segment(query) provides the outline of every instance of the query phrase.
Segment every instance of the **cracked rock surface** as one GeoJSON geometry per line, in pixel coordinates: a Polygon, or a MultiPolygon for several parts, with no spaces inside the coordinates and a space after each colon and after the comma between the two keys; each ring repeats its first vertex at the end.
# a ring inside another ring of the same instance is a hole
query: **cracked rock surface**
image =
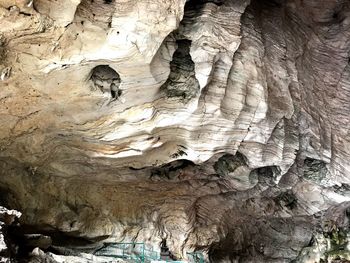
{"type": "Polygon", "coordinates": [[[60,261],[49,253],[72,254],[71,262],[84,253],[91,253],[105,242],[144,242],[148,248],[159,249],[159,243],[165,238],[172,254],[183,260],[187,252],[201,251],[208,262],[345,262],[350,259],[349,247],[350,193],[350,67],[350,3],[345,0],[210,0],[66,0],[58,2],[53,0],[13,1],[0,0],[0,205],[21,211],[22,231],[29,235],[40,234],[51,237],[52,245],[32,251],[32,256],[60,261]]]}

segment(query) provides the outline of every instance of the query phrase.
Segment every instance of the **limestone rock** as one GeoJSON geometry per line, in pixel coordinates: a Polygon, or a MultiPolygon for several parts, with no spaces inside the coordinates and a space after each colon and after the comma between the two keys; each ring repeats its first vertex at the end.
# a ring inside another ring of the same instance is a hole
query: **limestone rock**
{"type": "Polygon", "coordinates": [[[58,1],[48,0],[20,1],[0,1],[0,176],[1,204],[22,211],[21,223],[35,234],[49,235],[53,243],[33,252],[34,257],[60,261],[45,250],[58,246],[82,254],[99,246],[103,242],[145,242],[148,248],[158,249],[161,241],[165,239],[171,253],[180,259],[187,257],[187,252],[201,251],[210,262],[303,262],[338,259],[329,254],[348,253],[348,217],[343,217],[350,200],[350,138],[349,134],[350,108],[350,4],[343,0],[306,1],[290,0],[70,0],[58,1]],[[330,217],[328,213],[338,213],[332,229],[326,229],[325,223],[330,217]],[[332,242],[339,242],[337,250],[332,242]]]}

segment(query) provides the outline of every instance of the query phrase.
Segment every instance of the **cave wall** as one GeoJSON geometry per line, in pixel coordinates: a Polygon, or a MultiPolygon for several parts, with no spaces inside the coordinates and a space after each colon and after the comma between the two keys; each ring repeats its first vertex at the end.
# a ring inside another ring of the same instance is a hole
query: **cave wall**
{"type": "Polygon", "coordinates": [[[303,248],[308,246],[322,220],[314,217],[319,213],[350,200],[349,127],[350,100],[349,63],[350,4],[344,0],[207,1],[163,0],[66,1],[58,7],[55,1],[35,0],[33,4],[18,0],[15,5],[0,0],[0,117],[0,181],[2,205],[20,210],[22,223],[45,232],[59,231],[69,236],[92,240],[143,241],[154,247],[165,237],[174,254],[180,257],[196,249],[203,250],[213,262],[258,259],[262,262],[279,262],[298,259],[303,248]],[[109,66],[97,74],[95,68],[109,66]],[[270,228],[278,233],[272,236],[270,228]]]}

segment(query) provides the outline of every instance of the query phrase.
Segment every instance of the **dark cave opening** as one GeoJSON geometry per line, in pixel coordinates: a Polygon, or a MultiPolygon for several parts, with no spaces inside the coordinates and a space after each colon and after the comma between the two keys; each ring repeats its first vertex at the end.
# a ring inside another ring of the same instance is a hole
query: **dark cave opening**
{"type": "Polygon", "coordinates": [[[104,29],[108,30],[108,25],[112,20],[113,14],[115,11],[115,0],[93,0],[95,1],[87,0],[81,0],[79,4],[76,9],[75,18],[75,22],[85,21],[89,21],[95,25],[104,29]]]}
{"type": "Polygon", "coordinates": [[[176,41],[178,47],[177,48],[173,55],[172,61],[170,63],[170,73],[167,81],[162,85],[160,89],[165,91],[166,95],[170,98],[174,97],[178,98],[184,102],[187,102],[193,98],[197,96],[199,89],[199,84],[195,76],[195,65],[191,57],[190,53],[191,41],[187,39],[180,39],[176,41]]]}
{"type": "Polygon", "coordinates": [[[113,69],[110,66],[106,65],[100,65],[93,68],[90,74],[90,78],[89,78],[92,82],[93,86],[95,90],[99,90],[103,93],[110,93],[112,99],[116,99],[120,97],[122,95],[122,91],[119,87],[121,83],[121,79],[119,74],[113,69]]]}
{"type": "Polygon", "coordinates": [[[262,167],[255,169],[252,172],[251,170],[250,177],[253,178],[257,178],[259,183],[259,184],[264,185],[273,186],[277,183],[275,183],[276,178],[280,175],[281,172],[279,167],[275,166],[265,166],[267,167],[262,167]]]}
{"type": "Polygon", "coordinates": [[[217,162],[215,162],[214,167],[214,169],[219,176],[224,178],[225,177],[230,173],[235,171],[238,167],[242,166],[246,166],[246,159],[244,155],[238,152],[237,151],[236,155],[229,154],[225,154],[219,158],[217,162]]]}
{"type": "Polygon", "coordinates": [[[82,252],[90,253],[100,245],[100,241],[105,239],[108,237],[101,237],[93,240],[82,237],[76,236],[76,233],[65,233],[53,228],[49,227],[35,225],[35,226],[22,224],[24,225],[14,225],[9,227],[8,231],[8,235],[11,239],[11,243],[17,245],[15,257],[20,263],[24,259],[28,258],[33,250],[38,247],[45,252],[51,252],[57,255],[73,255],[82,252]]]}
{"type": "Polygon", "coordinates": [[[279,195],[274,198],[275,203],[280,206],[282,207],[284,206],[291,210],[295,209],[296,208],[298,204],[298,200],[295,194],[292,190],[289,189],[285,191],[280,193],[279,195]]]}
{"type": "Polygon", "coordinates": [[[153,180],[155,179],[162,180],[168,180],[173,179],[178,176],[178,172],[188,167],[192,167],[196,166],[193,162],[185,159],[180,159],[163,165],[159,167],[151,168],[149,178],[153,180]]]}

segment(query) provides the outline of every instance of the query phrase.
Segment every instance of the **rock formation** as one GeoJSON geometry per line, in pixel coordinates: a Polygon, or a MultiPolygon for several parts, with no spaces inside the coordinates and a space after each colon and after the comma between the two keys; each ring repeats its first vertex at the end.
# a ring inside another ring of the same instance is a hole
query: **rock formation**
{"type": "Polygon", "coordinates": [[[172,254],[179,258],[186,258],[187,252],[202,251],[209,262],[345,262],[349,260],[350,180],[350,67],[350,3],[345,0],[151,0],[55,0],[14,1],[0,0],[0,178],[0,205],[21,211],[20,223],[25,234],[40,234],[51,237],[52,243],[46,251],[35,250],[33,256],[45,257],[45,252],[91,253],[104,242],[142,242],[156,250],[164,239],[172,254]]]}

